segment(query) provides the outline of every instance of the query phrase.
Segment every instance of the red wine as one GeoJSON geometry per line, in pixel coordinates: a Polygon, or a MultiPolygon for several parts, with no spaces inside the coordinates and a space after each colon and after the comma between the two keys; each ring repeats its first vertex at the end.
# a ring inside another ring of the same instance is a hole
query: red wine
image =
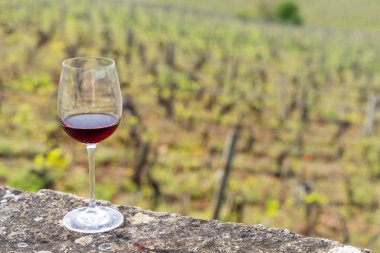
{"type": "Polygon", "coordinates": [[[63,128],[67,134],[79,142],[91,144],[98,143],[111,135],[115,131],[118,126],[120,121],[116,116],[111,114],[97,113],[89,113],[85,114],[78,114],[69,116],[60,121],[63,128]]]}

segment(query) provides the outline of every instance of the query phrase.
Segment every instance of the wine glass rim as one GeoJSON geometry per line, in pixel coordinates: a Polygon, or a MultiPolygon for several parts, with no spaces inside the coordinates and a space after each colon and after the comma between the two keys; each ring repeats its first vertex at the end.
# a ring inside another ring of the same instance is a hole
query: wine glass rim
{"type": "Polygon", "coordinates": [[[83,56],[81,57],[77,57],[69,58],[65,60],[62,62],[62,66],[69,68],[76,69],[96,69],[113,67],[115,65],[115,61],[113,59],[105,57],[95,56],[83,56]],[[80,59],[100,59],[104,60],[109,61],[109,64],[104,65],[100,66],[92,67],[79,67],[73,66],[68,64],[68,62],[75,60],[79,60],[80,59]]]}

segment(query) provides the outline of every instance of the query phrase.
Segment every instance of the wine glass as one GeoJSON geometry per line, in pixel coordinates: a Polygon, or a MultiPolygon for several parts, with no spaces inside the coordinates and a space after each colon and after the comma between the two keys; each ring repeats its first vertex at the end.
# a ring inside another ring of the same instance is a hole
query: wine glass
{"type": "Polygon", "coordinates": [[[117,227],[123,223],[123,217],[121,213],[113,208],[102,206],[96,206],[95,193],[95,165],[94,154],[97,144],[108,137],[115,131],[119,124],[122,112],[122,101],[119,81],[114,60],[101,57],[78,57],[65,60],[62,65],[59,87],[57,108],[59,121],[62,127],[67,134],[74,139],[85,144],[87,149],[89,165],[89,187],[90,201],[88,206],[75,209],[66,214],[63,220],[64,225],[69,229],[77,232],[88,233],[95,233],[108,231],[117,227]]]}

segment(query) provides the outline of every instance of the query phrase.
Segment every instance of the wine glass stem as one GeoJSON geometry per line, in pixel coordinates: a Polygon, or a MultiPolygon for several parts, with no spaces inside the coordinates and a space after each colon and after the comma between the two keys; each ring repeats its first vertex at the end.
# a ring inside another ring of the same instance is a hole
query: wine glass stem
{"type": "Polygon", "coordinates": [[[90,200],[89,207],[95,207],[96,203],[95,190],[95,160],[94,155],[96,148],[96,144],[86,144],[86,148],[88,153],[89,169],[89,196],[90,200]]]}

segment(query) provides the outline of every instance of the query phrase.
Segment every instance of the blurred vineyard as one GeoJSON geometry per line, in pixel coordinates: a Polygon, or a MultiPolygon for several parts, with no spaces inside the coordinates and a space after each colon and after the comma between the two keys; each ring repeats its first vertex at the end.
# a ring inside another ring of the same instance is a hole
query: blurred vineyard
{"type": "Polygon", "coordinates": [[[87,159],[84,146],[65,135],[58,125],[56,117],[56,101],[61,62],[68,57],[99,55],[116,59],[124,100],[124,115],[120,126],[113,136],[99,145],[96,156],[97,172],[97,197],[117,203],[211,219],[221,172],[225,161],[222,155],[231,132],[237,134],[237,143],[224,204],[220,216],[222,220],[287,228],[306,235],[321,236],[373,249],[380,248],[380,214],[378,210],[380,195],[380,150],[377,106],[380,89],[380,34],[375,31],[350,31],[346,29],[284,26],[272,23],[242,21],[226,14],[209,15],[185,6],[179,7],[137,1],[37,1],[25,0],[21,1],[0,1],[0,182],[13,187],[34,191],[44,187],[87,196],[87,159]]]}

